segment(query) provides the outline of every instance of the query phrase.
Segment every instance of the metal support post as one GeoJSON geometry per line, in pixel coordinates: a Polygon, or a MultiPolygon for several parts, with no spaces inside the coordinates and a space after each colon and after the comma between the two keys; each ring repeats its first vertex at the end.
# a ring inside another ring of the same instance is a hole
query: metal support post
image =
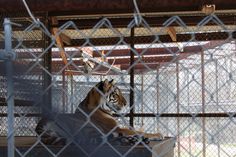
{"type": "MultiPolygon", "coordinates": [[[[43,99],[42,111],[42,115],[47,117],[51,114],[52,110],[51,93],[52,88],[48,88],[51,84],[52,83],[52,79],[50,73],[51,75],[51,60],[52,58],[51,53],[51,49],[48,49],[48,51],[44,53],[43,58],[43,64],[44,68],[49,72],[44,71],[42,72],[43,74],[43,88],[44,92],[43,99]]],[[[44,51],[50,45],[51,39],[51,38],[47,36],[47,35],[43,33],[43,37],[45,42],[44,43],[44,51]]],[[[45,18],[45,25],[50,31],[49,24],[49,20],[47,16],[45,18]]]]}
{"type": "MultiPolygon", "coordinates": [[[[133,66],[130,70],[130,88],[131,86],[130,91],[130,119],[129,123],[130,121],[130,126],[132,126],[133,128],[134,124],[133,126],[134,120],[134,90],[133,92],[134,88],[134,68],[133,66]]],[[[134,49],[134,27],[132,27],[131,30],[131,44],[130,44],[132,49],[134,49]]],[[[134,62],[134,54],[131,50],[130,53],[130,65],[131,67],[134,62]]]]}
{"type": "MultiPolygon", "coordinates": [[[[202,81],[202,112],[204,115],[205,111],[205,75],[204,60],[204,51],[201,51],[201,67],[202,79],[201,77],[202,81]]],[[[205,134],[206,133],[205,126],[205,117],[202,117],[202,133],[203,149],[203,157],[207,156],[206,155],[206,141],[205,137],[206,139],[205,134]]]]}
{"type": "MultiPolygon", "coordinates": [[[[176,64],[176,96],[177,110],[177,114],[179,114],[180,110],[180,92],[179,94],[180,90],[180,86],[179,71],[179,61],[177,61],[176,64]]],[[[181,151],[180,142],[180,118],[178,115],[177,120],[177,133],[178,145],[177,150],[178,148],[178,157],[180,157],[181,153],[180,155],[181,151]]]]}
{"type": "MultiPolygon", "coordinates": [[[[12,58],[10,57],[7,59],[5,59],[6,74],[7,80],[7,100],[6,98],[7,104],[7,110],[8,128],[7,138],[8,146],[8,157],[14,157],[14,101],[13,76],[13,71],[12,58]]],[[[4,21],[5,42],[5,50],[6,54],[11,54],[13,52],[12,49],[12,28],[11,23],[9,19],[5,18],[4,21]]],[[[10,56],[12,55],[8,55],[10,56]]]]}

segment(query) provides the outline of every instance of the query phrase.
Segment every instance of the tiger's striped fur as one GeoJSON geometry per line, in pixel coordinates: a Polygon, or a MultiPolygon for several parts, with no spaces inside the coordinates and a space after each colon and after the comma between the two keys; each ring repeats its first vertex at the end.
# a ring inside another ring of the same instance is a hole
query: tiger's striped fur
{"type": "MultiPolygon", "coordinates": [[[[118,126],[116,119],[112,116],[112,112],[116,112],[122,109],[126,105],[126,101],[119,88],[115,85],[113,80],[109,81],[106,79],[105,81],[101,81],[94,87],[90,90],[86,97],[79,105],[74,115],[78,117],[72,120],[74,120],[70,128],[71,129],[76,128],[76,124],[81,126],[81,121],[85,122],[89,116],[89,122],[94,124],[99,130],[105,134],[110,133],[113,129],[113,135],[133,136],[138,134],[146,138],[163,138],[162,134],[158,133],[154,134],[147,133],[128,128],[122,128],[118,126]]],[[[43,120],[38,123],[38,125],[36,128],[36,132],[40,135],[41,133],[41,138],[44,143],[49,144],[62,144],[66,142],[67,137],[64,133],[63,129],[67,128],[67,122],[65,122],[65,125],[59,126],[53,124],[49,125],[49,123],[53,123],[53,121],[47,121],[43,122],[43,120]]],[[[81,138],[85,137],[86,138],[91,135],[90,132],[88,136],[81,135],[77,137],[81,138]]],[[[61,123],[67,118],[61,118],[61,123]]],[[[85,130],[85,134],[89,131],[85,130]]],[[[73,134],[72,132],[68,134],[73,134]]],[[[76,130],[78,129],[73,129],[76,130]]]]}
{"type": "MultiPolygon", "coordinates": [[[[102,111],[102,113],[111,115],[112,110],[114,112],[121,110],[126,104],[126,101],[122,94],[120,90],[116,85],[115,87],[113,80],[109,81],[106,79],[105,81],[101,81],[90,90],[86,97],[78,106],[78,107],[75,112],[74,116],[75,118],[73,119],[76,124],[76,121],[82,123],[84,123],[80,121],[85,121],[85,117],[81,117],[81,115],[86,114],[90,114],[94,109],[100,111],[102,111]]],[[[64,121],[68,121],[68,118],[60,118],[64,115],[58,115],[60,120],[56,123],[53,118],[51,119],[50,119],[46,117],[43,118],[39,121],[35,130],[37,134],[41,137],[41,141],[45,144],[52,145],[62,145],[66,143],[66,133],[65,133],[68,126],[64,121]],[[61,123],[62,127],[61,125],[57,123],[61,123]]],[[[94,114],[97,114],[97,111],[95,111],[94,114]]],[[[98,128],[103,129],[99,126],[98,124],[98,128]]],[[[95,123],[97,122],[91,121],[95,123]]]]}

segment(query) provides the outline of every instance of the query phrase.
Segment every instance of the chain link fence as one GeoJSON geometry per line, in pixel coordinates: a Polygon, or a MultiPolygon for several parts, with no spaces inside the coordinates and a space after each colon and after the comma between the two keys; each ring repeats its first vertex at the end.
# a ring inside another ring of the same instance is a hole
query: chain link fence
{"type": "MultiPolygon", "coordinates": [[[[236,66],[234,33],[236,29],[236,25],[225,25],[217,15],[212,14],[202,18],[193,26],[187,26],[180,16],[171,16],[158,26],[151,26],[144,17],[139,17],[140,23],[137,22],[137,17],[131,18],[126,26],[118,27],[113,25],[112,21],[122,17],[103,18],[90,28],[77,25],[85,19],[72,17],[52,17],[38,16],[33,19],[12,16],[8,25],[12,26],[12,48],[17,58],[11,61],[14,71],[12,77],[14,88],[13,92],[8,90],[7,73],[9,67],[5,65],[6,60],[0,60],[0,122],[1,154],[7,156],[6,149],[7,144],[13,137],[15,141],[12,149],[8,147],[8,157],[9,151],[19,157],[32,156],[52,156],[56,157],[73,156],[101,156],[105,154],[112,156],[160,156],[193,157],[198,156],[209,157],[213,156],[224,157],[236,157],[236,127],[235,114],[236,101],[235,97],[236,91],[235,76],[236,66]],[[88,126],[95,128],[94,134],[102,138],[102,142],[91,134],[92,139],[87,138],[90,144],[76,141],[77,136],[71,134],[67,144],[58,146],[48,145],[41,141],[42,135],[34,131],[42,116],[52,112],[56,118],[53,123],[57,124],[66,132],[71,129],[71,124],[68,129],[62,120],[64,115],[73,115],[80,104],[85,98],[91,89],[99,82],[114,79],[117,85],[128,104],[118,113],[114,113],[119,126],[142,131],[146,133],[162,133],[165,138],[147,143],[139,139],[133,143],[129,141],[124,146],[121,141],[115,142],[109,139],[112,132],[104,134],[99,127],[91,121],[92,114],[86,115],[87,121],[79,127],[76,121],[68,119],[65,123],[73,123],[75,127],[73,132],[86,134],[88,126]],[[13,97],[14,101],[13,115],[9,113],[9,101],[13,97]],[[14,132],[9,135],[9,125],[13,126],[14,132]],[[14,123],[8,121],[9,116],[13,116],[14,123]],[[19,23],[21,27],[15,26],[12,22],[19,23]],[[7,97],[7,92],[11,92],[12,97],[7,97]],[[173,143],[164,143],[170,139],[173,143]]],[[[0,39],[1,53],[4,53],[7,30],[4,30],[5,23],[1,29],[0,39]]]]}

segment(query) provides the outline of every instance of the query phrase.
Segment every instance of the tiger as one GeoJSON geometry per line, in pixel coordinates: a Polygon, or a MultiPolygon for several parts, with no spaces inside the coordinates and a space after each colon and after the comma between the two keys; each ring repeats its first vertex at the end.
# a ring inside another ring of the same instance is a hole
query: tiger
{"type": "MultiPolygon", "coordinates": [[[[104,135],[112,133],[113,136],[131,136],[140,135],[146,138],[157,138],[162,139],[163,137],[161,133],[156,133],[154,134],[142,132],[129,127],[125,128],[118,126],[117,119],[112,115],[115,113],[119,113],[127,104],[127,102],[123,95],[121,91],[116,85],[115,81],[113,79],[111,80],[106,79],[98,83],[90,90],[85,98],[78,106],[74,113],[74,117],[69,119],[73,121],[71,125],[69,130],[74,127],[80,127],[75,124],[81,125],[81,121],[85,121],[89,119],[90,123],[94,124],[104,135]]],[[[65,132],[69,132],[65,128],[68,127],[68,122],[65,122],[65,124],[57,126],[57,123],[53,122],[53,120],[46,120],[43,117],[39,122],[36,128],[37,134],[41,136],[42,142],[46,144],[57,145],[65,144],[67,140],[67,136],[65,132]]],[[[59,122],[65,121],[66,118],[59,115],[59,122]]],[[[68,134],[73,134],[77,131],[72,131],[73,133],[68,134]]],[[[84,136],[78,136],[82,138],[84,136]]]]}

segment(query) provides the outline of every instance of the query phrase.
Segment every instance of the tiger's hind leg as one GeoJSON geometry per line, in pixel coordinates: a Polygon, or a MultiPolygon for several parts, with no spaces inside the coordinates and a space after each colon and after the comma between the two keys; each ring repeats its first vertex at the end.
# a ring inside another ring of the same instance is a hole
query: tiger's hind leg
{"type": "Polygon", "coordinates": [[[35,130],[39,137],[42,142],[43,143],[47,145],[57,145],[57,146],[61,145],[65,145],[66,143],[66,139],[62,137],[61,137],[57,134],[55,130],[53,130],[50,126],[51,121],[48,120],[44,118],[42,118],[38,123],[35,130]]]}

